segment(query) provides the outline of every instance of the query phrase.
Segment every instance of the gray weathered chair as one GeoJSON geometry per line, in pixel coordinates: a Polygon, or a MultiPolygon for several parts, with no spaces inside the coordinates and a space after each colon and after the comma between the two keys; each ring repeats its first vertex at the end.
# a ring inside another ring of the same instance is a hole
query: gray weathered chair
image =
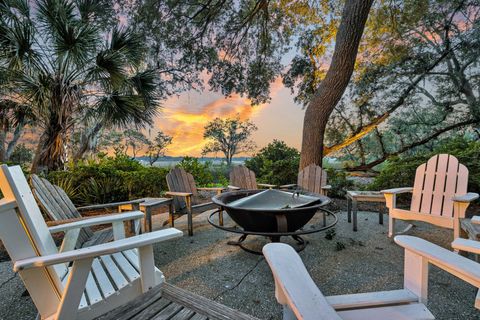
{"type": "Polygon", "coordinates": [[[271,189],[276,187],[276,185],[270,184],[257,183],[255,174],[253,171],[242,165],[233,167],[230,173],[230,184],[228,188],[233,190],[237,190],[241,189],[246,190],[254,190],[262,187],[271,189]]]}
{"type": "MultiPolygon", "coordinates": [[[[222,192],[225,188],[221,187],[203,188],[197,188],[193,176],[185,171],[183,168],[176,167],[169,172],[166,177],[167,183],[169,190],[165,195],[173,197],[175,212],[177,214],[188,214],[188,235],[193,236],[193,213],[201,213],[212,209],[219,208],[213,202],[209,201],[207,202],[202,200],[198,191],[216,191],[217,194],[222,192]]],[[[223,225],[223,217],[221,212],[219,218],[220,225],[223,225]]]]}
{"type": "MultiPolygon", "coordinates": [[[[52,184],[47,179],[41,178],[36,175],[31,175],[31,182],[34,196],[49,218],[57,224],[67,223],[84,218],[79,211],[84,211],[108,208],[113,208],[117,207],[119,212],[122,212],[121,207],[127,205],[131,205],[131,210],[135,211],[139,210],[139,203],[143,200],[135,200],[129,201],[95,205],[80,207],[75,207],[73,203],[63,189],[58,186],[52,184]]],[[[114,239],[112,228],[102,229],[94,232],[89,226],[81,229],[75,248],[91,246],[97,244],[109,242],[114,239]]]]}
{"type": "Polygon", "coordinates": [[[281,189],[292,189],[294,188],[298,190],[305,191],[322,195],[327,195],[327,191],[331,189],[331,185],[327,185],[327,172],[319,166],[314,164],[311,164],[299,172],[297,182],[296,184],[289,184],[280,186],[281,189]]]}

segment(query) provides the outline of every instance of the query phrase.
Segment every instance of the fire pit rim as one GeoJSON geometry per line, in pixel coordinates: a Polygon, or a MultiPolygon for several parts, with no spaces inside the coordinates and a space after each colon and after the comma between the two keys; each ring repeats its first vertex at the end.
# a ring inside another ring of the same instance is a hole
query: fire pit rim
{"type": "Polygon", "coordinates": [[[266,190],[257,190],[251,189],[249,190],[241,190],[225,192],[212,197],[212,202],[221,207],[227,208],[231,208],[237,210],[247,210],[253,212],[258,212],[274,214],[295,213],[302,211],[310,210],[313,208],[319,208],[325,206],[331,202],[330,198],[325,196],[306,192],[300,192],[300,194],[315,197],[319,199],[320,203],[313,205],[291,208],[280,209],[248,208],[240,208],[228,205],[228,203],[225,203],[219,199],[228,195],[232,195],[252,192],[252,194],[261,192],[266,190]]]}

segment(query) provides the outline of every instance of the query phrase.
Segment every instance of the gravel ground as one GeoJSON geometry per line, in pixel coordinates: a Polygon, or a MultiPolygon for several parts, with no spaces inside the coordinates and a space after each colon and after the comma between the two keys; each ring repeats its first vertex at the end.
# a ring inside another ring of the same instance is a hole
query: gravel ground
{"type": "MultiPolygon", "coordinates": [[[[164,273],[168,282],[262,319],[281,319],[281,309],[274,297],[274,286],[270,271],[263,257],[249,254],[234,246],[227,245],[227,241],[236,239],[238,237],[211,227],[206,220],[207,214],[203,214],[194,218],[194,235],[159,244],[155,248],[156,264],[164,273]]],[[[403,280],[403,250],[386,237],[388,216],[384,216],[386,225],[378,225],[378,213],[361,211],[359,215],[359,232],[353,232],[351,224],[347,223],[346,212],[338,212],[339,221],[335,228],[335,235],[332,240],[326,240],[325,232],[304,236],[310,243],[300,255],[313,278],[325,295],[395,289],[401,288],[403,280]]],[[[476,290],[473,287],[435,267],[431,267],[428,306],[437,319],[480,319],[480,312],[473,307],[476,290]]],[[[21,295],[25,291],[20,280],[11,272],[11,262],[1,262],[0,267],[0,319],[34,319],[35,309],[29,297],[21,295]]],[[[452,231],[433,227],[422,223],[416,223],[416,227],[409,232],[410,235],[419,236],[447,248],[452,236],[452,231]]],[[[249,241],[249,245],[258,249],[267,242],[263,238],[257,237],[249,241]]],[[[176,223],[176,227],[187,233],[185,220],[182,216],[176,223]]],[[[165,219],[165,214],[155,216],[154,227],[160,227],[165,219]]],[[[404,225],[398,223],[399,230],[404,225]]],[[[341,207],[344,203],[336,203],[341,207]]]]}

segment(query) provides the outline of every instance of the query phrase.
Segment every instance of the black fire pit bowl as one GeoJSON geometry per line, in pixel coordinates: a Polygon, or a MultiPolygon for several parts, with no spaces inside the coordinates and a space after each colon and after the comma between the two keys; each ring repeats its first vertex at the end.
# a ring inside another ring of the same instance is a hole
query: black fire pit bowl
{"type": "Polygon", "coordinates": [[[330,199],[327,197],[319,195],[293,193],[277,190],[243,190],[223,193],[212,198],[213,202],[222,207],[235,222],[246,231],[251,232],[269,233],[286,232],[294,232],[301,228],[311,220],[319,208],[329,203],[330,199]]]}

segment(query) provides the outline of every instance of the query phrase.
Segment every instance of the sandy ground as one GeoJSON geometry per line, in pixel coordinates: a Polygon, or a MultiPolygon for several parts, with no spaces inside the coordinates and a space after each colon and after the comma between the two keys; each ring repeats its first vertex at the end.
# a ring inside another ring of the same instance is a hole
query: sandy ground
{"type": "MultiPolygon", "coordinates": [[[[161,243],[155,246],[156,264],[164,273],[168,282],[262,319],[281,319],[281,309],[274,297],[274,287],[270,271],[263,257],[247,253],[235,246],[227,245],[227,241],[235,240],[238,236],[216,229],[209,225],[206,219],[208,213],[194,217],[194,237],[186,236],[186,225],[184,217],[176,221],[176,227],[185,232],[184,238],[161,243]]],[[[341,210],[338,214],[338,223],[335,227],[336,234],[332,240],[326,240],[325,232],[304,236],[310,243],[300,255],[313,278],[324,294],[329,295],[395,289],[401,288],[403,280],[403,250],[386,237],[388,217],[384,215],[385,225],[378,225],[378,214],[371,212],[359,212],[359,232],[353,232],[351,224],[347,223],[346,213],[341,210]]],[[[435,267],[430,267],[429,300],[428,306],[437,319],[480,319],[480,312],[473,307],[476,290],[471,286],[435,267]]],[[[0,262],[0,319],[33,319],[36,313],[30,297],[21,294],[25,291],[20,279],[11,272],[11,262],[0,262]]],[[[452,241],[452,231],[436,228],[419,222],[408,234],[421,237],[445,247],[452,241]]],[[[257,237],[249,240],[249,245],[258,249],[267,242],[264,238],[257,237]]],[[[154,229],[160,229],[167,215],[159,214],[154,217],[154,229]]],[[[398,224],[399,229],[406,225],[398,224]]]]}

